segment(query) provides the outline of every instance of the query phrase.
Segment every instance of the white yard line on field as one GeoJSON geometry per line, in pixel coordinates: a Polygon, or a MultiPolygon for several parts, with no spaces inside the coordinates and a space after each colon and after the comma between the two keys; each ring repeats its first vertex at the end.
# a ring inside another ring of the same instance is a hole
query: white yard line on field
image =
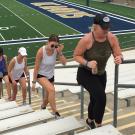
{"type": "Polygon", "coordinates": [[[26,24],[36,31],[37,32],[44,37],[46,36],[43,34],[35,28],[30,24],[23,19],[11,10],[2,4],[0,2],[1,7],[2,6],[13,14],[21,20],[26,24]]]}
{"type": "Polygon", "coordinates": [[[4,42],[5,40],[5,39],[0,32],[0,35],[3,40],[4,42]]]}

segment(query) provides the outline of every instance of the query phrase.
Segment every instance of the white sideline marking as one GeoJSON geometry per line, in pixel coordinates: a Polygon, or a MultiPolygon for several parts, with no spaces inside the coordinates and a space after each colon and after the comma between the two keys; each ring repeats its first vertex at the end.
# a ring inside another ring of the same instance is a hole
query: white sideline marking
{"type": "Polygon", "coordinates": [[[127,30],[123,30],[113,31],[110,32],[128,32],[133,31],[135,34],[134,30],[135,32],[135,29],[131,29],[127,30]]]}
{"type": "Polygon", "coordinates": [[[5,39],[0,32],[0,35],[3,40],[4,42],[5,40],[5,39]]]}
{"type": "Polygon", "coordinates": [[[2,4],[0,2],[1,7],[2,6],[13,14],[25,23],[33,29],[44,37],[46,36],[44,35],[35,28],[30,24],[23,19],[19,16],[16,14],[11,10],[2,4]]]}

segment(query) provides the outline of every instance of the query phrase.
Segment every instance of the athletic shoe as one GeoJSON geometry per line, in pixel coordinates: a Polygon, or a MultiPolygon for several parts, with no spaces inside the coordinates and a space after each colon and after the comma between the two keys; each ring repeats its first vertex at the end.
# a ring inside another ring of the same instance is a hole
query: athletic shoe
{"type": "Polygon", "coordinates": [[[41,109],[44,109],[42,110],[46,109],[46,106],[41,105],[41,109]]]}
{"type": "Polygon", "coordinates": [[[60,112],[56,112],[52,114],[55,116],[55,119],[61,119],[62,118],[60,114],[58,113],[60,112]]]}
{"type": "Polygon", "coordinates": [[[26,101],[23,101],[22,105],[27,105],[26,101]]]}
{"type": "Polygon", "coordinates": [[[96,128],[95,122],[93,121],[89,122],[88,119],[86,119],[86,123],[90,129],[92,129],[96,128]]]}

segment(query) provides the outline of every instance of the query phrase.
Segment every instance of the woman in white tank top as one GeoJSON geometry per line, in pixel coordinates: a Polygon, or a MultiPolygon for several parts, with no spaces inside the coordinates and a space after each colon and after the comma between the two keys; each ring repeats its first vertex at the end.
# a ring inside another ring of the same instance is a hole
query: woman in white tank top
{"type": "Polygon", "coordinates": [[[26,104],[26,82],[25,75],[28,76],[29,74],[27,66],[27,57],[26,59],[27,54],[26,49],[24,47],[20,47],[22,48],[19,48],[18,52],[18,56],[16,56],[10,61],[8,69],[9,78],[10,82],[12,85],[13,92],[12,99],[12,100],[16,100],[17,90],[17,83],[19,82],[22,89],[23,104],[26,104]]]}
{"type": "Polygon", "coordinates": [[[34,91],[35,89],[35,84],[37,80],[40,85],[41,85],[46,92],[44,93],[46,93],[44,98],[43,103],[41,106],[42,109],[46,109],[47,104],[50,103],[51,108],[56,118],[60,117],[60,115],[57,110],[56,108],[55,95],[55,89],[53,84],[54,82],[54,69],[56,62],[57,55],[62,64],[65,65],[66,63],[66,59],[62,53],[62,51],[64,47],[63,45],[59,45],[59,40],[58,36],[57,36],[53,34],[49,37],[47,45],[40,48],[37,53],[35,62],[35,66],[34,70],[33,79],[32,84],[33,82],[33,86],[32,87],[34,91]]]}

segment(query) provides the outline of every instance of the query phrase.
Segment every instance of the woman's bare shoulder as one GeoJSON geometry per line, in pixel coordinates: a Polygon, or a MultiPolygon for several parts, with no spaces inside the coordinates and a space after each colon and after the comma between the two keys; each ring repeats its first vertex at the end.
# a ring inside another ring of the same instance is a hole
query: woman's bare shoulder
{"type": "Polygon", "coordinates": [[[90,44],[90,43],[92,40],[92,34],[90,33],[88,33],[84,35],[80,41],[82,43],[86,45],[90,44]]]}

